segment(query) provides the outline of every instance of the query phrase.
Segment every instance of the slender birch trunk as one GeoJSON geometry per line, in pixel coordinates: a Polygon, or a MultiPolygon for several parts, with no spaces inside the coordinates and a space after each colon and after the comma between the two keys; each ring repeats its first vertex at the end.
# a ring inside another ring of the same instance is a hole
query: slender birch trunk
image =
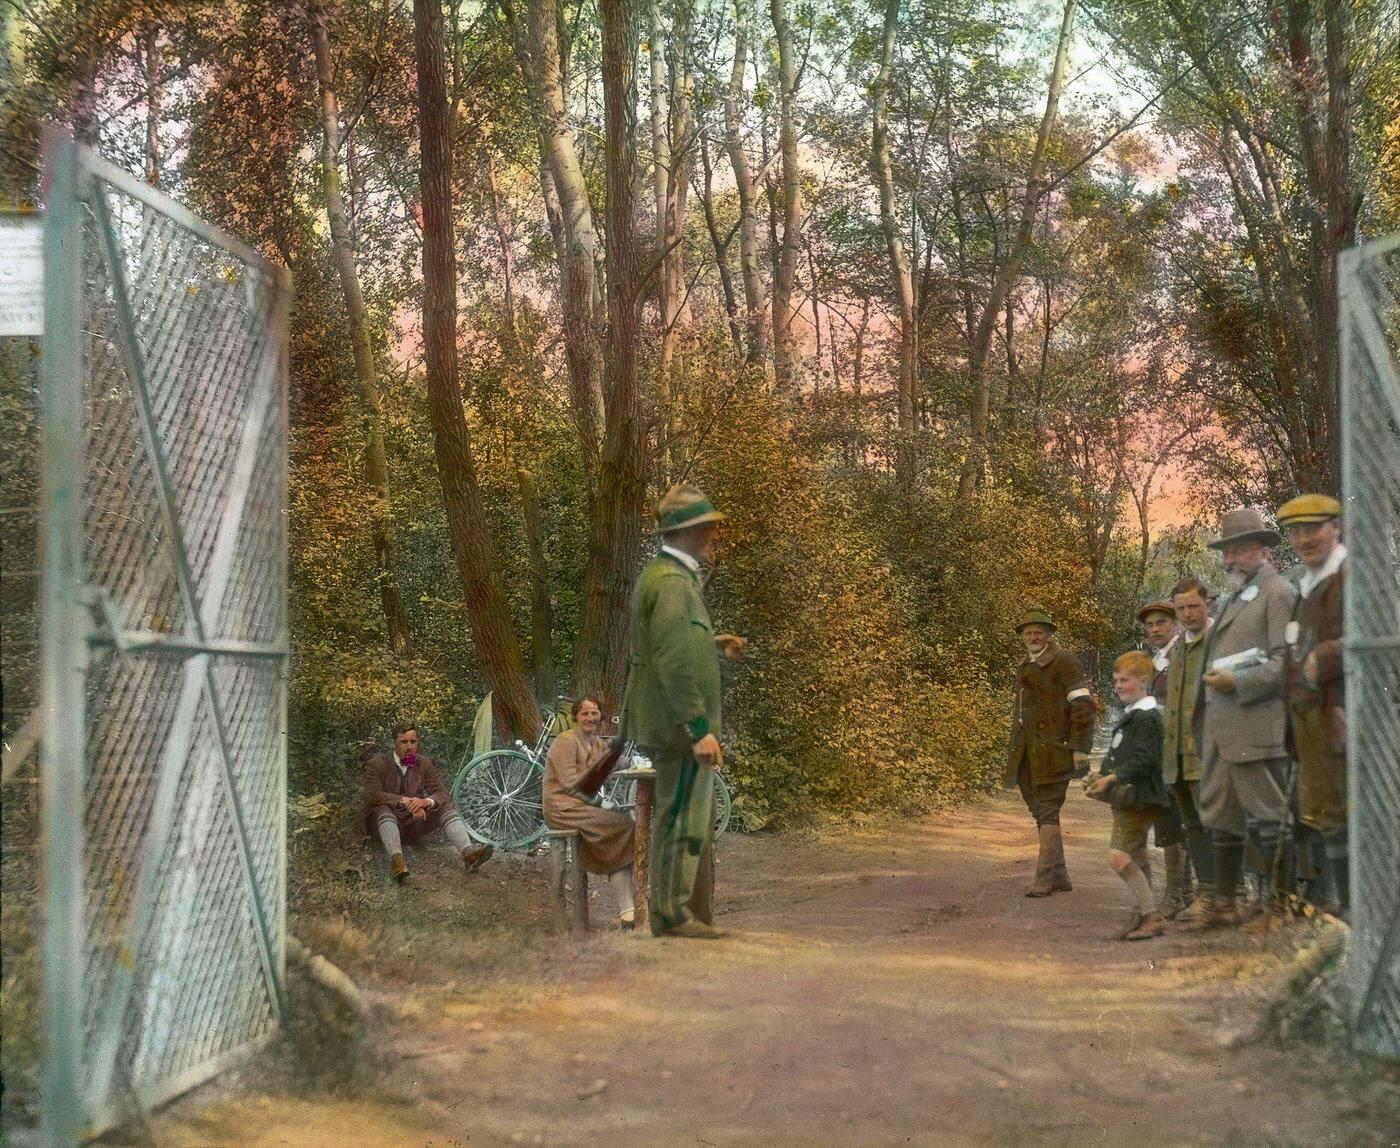
{"type": "Polygon", "coordinates": [[[365,444],[364,475],[372,500],[370,527],[376,562],[375,578],[387,627],[389,648],[396,653],[405,653],[410,646],[410,631],[396,583],[394,521],[383,425],[381,386],[370,337],[368,316],[357,268],[343,200],[339,163],[340,131],[338,98],[332,86],[331,54],[324,7],[316,0],[311,1],[308,14],[321,101],[322,131],[321,186],[329,222],[334,260],[344,299],[354,365],[362,436],[365,444]]]}

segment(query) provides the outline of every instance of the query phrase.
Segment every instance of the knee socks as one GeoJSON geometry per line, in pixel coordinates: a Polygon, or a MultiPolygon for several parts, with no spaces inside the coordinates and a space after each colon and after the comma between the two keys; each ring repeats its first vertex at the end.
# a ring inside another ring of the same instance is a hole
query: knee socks
{"type": "Polygon", "coordinates": [[[1135,899],[1138,912],[1145,917],[1150,915],[1156,911],[1152,890],[1149,881],[1140,866],[1133,861],[1118,873],[1131,892],[1135,899]]]}
{"type": "Polygon", "coordinates": [[[393,818],[385,817],[377,821],[376,826],[378,834],[387,854],[391,857],[402,852],[401,836],[397,822],[393,818]]]}
{"type": "Polygon", "coordinates": [[[474,843],[467,830],[459,814],[454,810],[446,815],[441,824],[442,830],[447,839],[459,852],[472,847],[474,843]]]}

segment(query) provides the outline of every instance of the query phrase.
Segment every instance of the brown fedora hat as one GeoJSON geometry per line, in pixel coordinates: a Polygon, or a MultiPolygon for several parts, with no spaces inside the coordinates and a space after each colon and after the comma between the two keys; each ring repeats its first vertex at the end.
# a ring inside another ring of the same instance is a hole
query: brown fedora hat
{"type": "Polygon", "coordinates": [[[1268,547],[1281,545],[1282,539],[1278,532],[1270,527],[1260,512],[1252,508],[1239,508],[1226,514],[1220,527],[1220,538],[1207,543],[1210,548],[1221,550],[1232,543],[1257,542],[1268,547]]]}

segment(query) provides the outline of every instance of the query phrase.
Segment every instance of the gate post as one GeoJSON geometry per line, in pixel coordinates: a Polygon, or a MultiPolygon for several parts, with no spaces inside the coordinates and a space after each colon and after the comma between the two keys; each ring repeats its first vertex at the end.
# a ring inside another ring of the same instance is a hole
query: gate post
{"type": "Polygon", "coordinates": [[[84,395],[83,390],[84,227],[78,186],[79,157],[71,134],[48,128],[45,134],[47,193],[44,240],[44,319],[42,373],[42,427],[44,438],[42,513],[42,617],[43,621],[41,707],[44,730],[41,755],[42,865],[45,912],[43,974],[43,1083],[41,1127],[46,1148],[74,1148],[89,1125],[83,1076],[83,951],[85,698],[88,618],[81,597],[83,554],[84,395]]]}

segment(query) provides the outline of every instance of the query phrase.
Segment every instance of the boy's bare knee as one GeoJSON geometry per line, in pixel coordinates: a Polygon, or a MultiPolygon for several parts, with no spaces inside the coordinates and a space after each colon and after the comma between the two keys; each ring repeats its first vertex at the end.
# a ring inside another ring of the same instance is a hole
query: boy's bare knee
{"type": "Polygon", "coordinates": [[[1112,849],[1109,855],[1109,862],[1111,866],[1115,871],[1120,873],[1133,863],[1131,856],[1122,850],[1112,849]]]}

